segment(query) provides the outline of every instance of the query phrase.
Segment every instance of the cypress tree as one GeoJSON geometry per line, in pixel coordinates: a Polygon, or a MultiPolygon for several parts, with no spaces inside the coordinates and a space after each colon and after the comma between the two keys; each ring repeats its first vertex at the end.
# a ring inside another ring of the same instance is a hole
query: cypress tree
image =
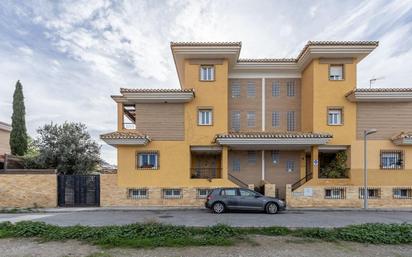
{"type": "Polygon", "coordinates": [[[13,97],[13,105],[12,124],[12,128],[10,136],[10,142],[11,154],[16,155],[23,156],[27,152],[28,142],[28,138],[26,129],[25,116],[25,107],[24,102],[23,89],[20,81],[17,81],[13,97]]]}

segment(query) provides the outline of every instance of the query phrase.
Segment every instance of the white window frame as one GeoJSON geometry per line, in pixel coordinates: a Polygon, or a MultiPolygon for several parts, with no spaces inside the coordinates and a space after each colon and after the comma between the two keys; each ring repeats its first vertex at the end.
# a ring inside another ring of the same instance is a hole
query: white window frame
{"type": "Polygon", "coordinates": [[[329,66],[329,80],[334,81],[339,81],[344,80],[344,66],[343,64],[339,64],[339,65],[334,64],[329,66]]]}
{"type": "Polygon", "coordinates": [[[276,97],[280,96],[280,82],[278,81],[273,81],[272,84],[272,97],[276,97]]]}
{"type": "Polygon", "coordinates": [[[201,65],[200,68],[200,81],[214,81],[215,79],[215,67],[212,65],[201,65]]]}
{"type": "Polygon", "coordinates": [[[295,111],[288,111],[287,114],[287,131],[296,131],[296,116],[295,111]]]}
{"type": "Polygon", "coordinates": [[[128,198],[131,199],[148,199],[149,197],[149,190],[146,188],[129,188],[128,191],[128,198]],[[137,194],[133,194],[136,192],[137,192],[137,194]],[[142,193],[145,192],[144,194],[142,193]]]}
{"type": "Polygon", "coordinates": [[[241,123],[241,115],[240,111],[232,111],[231,114],[231,129],[234,131],[240,131],[241,123]]]}
{"type": "Polygon", "coordinates": [[[213,113],[212,109],[208,109],[204,108],[206,109],[198,109],[198,125],[203,126],[211,126],[213,123],[213,113]]]}
{"type": "Polygon", "coordinates": [[[256,112],[254,111],[249,111],[251,112],[247,112],[247,125],[250,129],[251,128],[256,126],[256,112]]]}
{"type": "Polygon", "coordinates": [[[213,191],[213,189],[211,188],[197,188],[196,193],[198,199],[202,199],[206,198],[209,194],[209,193],[213,191]],[[203,190],[205,193],[207,194],[203,194],[203,190]]]}
{"type": "Polygon", "coordinates": [[[272,114],[272,127],[275,128],[279,128],[280,126],[280,112],[278,111],[273,111],[272,114]]]}
{"type": "Polygon", "coordinates": [[[286,163],[286,171],[289,172],[294,172],[295,170],[295,161],[293,160],[287,160],[286,163]]]}
{"type": "Polygon", "coordinates": [[[137,154],[138,162],[138,169],[158,169],[159,167],[159,156],[157,152],[140,152],[137,154]],[[153,167],[144,167],[143,162],[144,157],[142,157],[146,155],[147,155],[148,161],[148,165],[151,159],[150,156],[155,156],[155,162],[153,165],[153,167]]]}
{"type": "Polygon", "coordinates": [[[183,197],[183,194],[182,189],[170,188],[166,189],[163,189],[162,191],[162,195],[164,199],[178,199],[183,197]],[[168,191],[172,192],[170,193],[172,194],[167,194],[168,191]]]}
{"type": "Polygon", "coordinates": [[[249,81],[247,85],[247,97],[256,97],[256,83],[253,81],[249,81]]]}
{"type": "Polygon", "coordinates": [[[277,150],[272,150],[271,155],[272,159],[272,163],[275,164],[279,164],[280,162],[280,152],[277,150]]]}
{"type": "Polygon", "coordinates": [[[241,87],[240,83],[236,82],[233,82],[231,85],[231,97],[234,98],[239,98],[241,95],[241,87]]]}
{"type": "Polygon", "coordinates": [[[342,120],[343,114],[343,109],[341,108],[331,108],[329,109],[328,110],[328,125],[333,126],[339,125],[343,125],[343,118],[342,120]]]}
{"type": "Polygon", "coordinates": [[[291,81],[287,81],[287,96],[290,97],[294,97],[296,93],[296,89],[295,82],[294,80],[289,80],[291,81]]]}
{"type": "Polygon", "coordinates": [[[232,161],[232,172],[240,172],[241,168],[241,163],[239,158],[234,158],[232,161]]]}

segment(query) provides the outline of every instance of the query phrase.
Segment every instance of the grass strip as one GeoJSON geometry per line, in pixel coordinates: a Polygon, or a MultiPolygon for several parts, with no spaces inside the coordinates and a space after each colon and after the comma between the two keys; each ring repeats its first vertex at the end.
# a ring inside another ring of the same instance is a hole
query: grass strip
{"type": "Polygon", "coordinates": [[[209,227],[190,227],[169,225],[157,223],[137,223],[128,225],[95,227],[89,226],[73,226],[63,227],[47,224],[43,222],[23,221],[13,224],[8,222],[0,223],[0,238],[28,238],[33,237],[48,241],[62,241],[71,239],[88,242],[106,247],[122,247],[143,248],[166,247],[203,246],[229,246],[241,241],[246,241],[248,235],[289,236],[334,241],[340,240],[374,244],[412,244],[412,224],[371,224],[355,225],[339,228],[311,228],[291,229],[284,227],[268,227],[238,228],[220,224],[209,227]]]}

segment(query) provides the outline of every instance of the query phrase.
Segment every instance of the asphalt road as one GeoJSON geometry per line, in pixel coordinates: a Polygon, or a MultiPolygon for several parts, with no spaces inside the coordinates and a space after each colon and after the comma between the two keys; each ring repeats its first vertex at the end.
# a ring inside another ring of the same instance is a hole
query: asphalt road
{"type": "Polygon", "coordinates": [[[246,227],[276,226],[297,227],[339,227],[353,224],[374,223],[408,223],[412,224],[412,212],[398,211],[360,211],[362,210],[350,211],[287,211],[274,215],[270,215],[263,213],[234,213],[214,214],[205,209],[192,209],[190,210],[132,210],[80,211],[56,213],[40,213],[0,214],[0,222],[7,221],[15,222],[26,220],[43,221],[50,224],[54,224],[64,226],[76,225],[77,224],[94,226],[127,224],[139,222],[158,222],[177,225],[196,226],[209,226],[221,223],[233,226],[246,227]]]}

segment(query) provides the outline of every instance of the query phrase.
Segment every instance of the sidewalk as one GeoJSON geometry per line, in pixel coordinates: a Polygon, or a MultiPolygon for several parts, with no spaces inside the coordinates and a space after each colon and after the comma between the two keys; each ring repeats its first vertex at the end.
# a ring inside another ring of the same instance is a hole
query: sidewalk
{"type": "MultiPolygon", "coordinates": [[[[26,212],[52,213],[59,213],[82,212],[94,212],[117,211],[121,211],[125,212],[130,211],[170,211],[199,210],[207,210],[203,207],[183,206],[178,207],[160,206],[154,206],[150,207],[70,207],[44,208],[34,209],[26,212]]],[[[291,213],[314,212],[412,212],[412,208],[370,208],[366,209],[358,208],[289,208],[282,213],[291,213]]],[[[24,212],[24,209],[21,210],[24,212]]]]}

